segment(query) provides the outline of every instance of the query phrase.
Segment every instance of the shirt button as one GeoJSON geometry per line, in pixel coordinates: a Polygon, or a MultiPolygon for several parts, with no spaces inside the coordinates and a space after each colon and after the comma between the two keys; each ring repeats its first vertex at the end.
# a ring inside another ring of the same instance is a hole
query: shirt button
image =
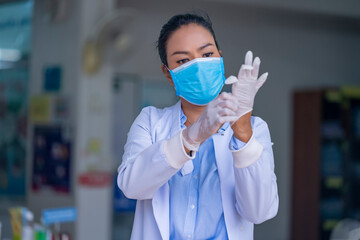
{"type": "Polygon", "coordinates": [[[199,177],[196,175],[194,175],[194,179],[197,179],[199,177]]]}
{"type": "Polygon", "coordinates": [[[195,207],[195,206],[193,203],[190,207],[192,211],[195,207]]]}
{"type": "Polygon", "coordinates": [[[192,235],[188,234],[187,237],[189,239],[191,239],[192,235]]]}

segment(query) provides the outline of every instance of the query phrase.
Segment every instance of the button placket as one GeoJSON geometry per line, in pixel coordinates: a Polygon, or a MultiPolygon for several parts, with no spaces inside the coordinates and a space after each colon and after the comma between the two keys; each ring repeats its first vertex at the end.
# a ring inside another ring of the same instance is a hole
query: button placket
{"type": "Polygon", "coordinates": [[[197,211],[193,211],[196,210],[196,205],[198,201],[198,194],[199,174],[199,170],[198,165],[194,164],[193,174],[192,179],[193,177],[193,181],[191,181],[189,192],[188,207],[188,211],[187,209],[186,216],[184,230],[184,234],[188,239],[192,239],[195,228],[196,222],[197,211]]]}

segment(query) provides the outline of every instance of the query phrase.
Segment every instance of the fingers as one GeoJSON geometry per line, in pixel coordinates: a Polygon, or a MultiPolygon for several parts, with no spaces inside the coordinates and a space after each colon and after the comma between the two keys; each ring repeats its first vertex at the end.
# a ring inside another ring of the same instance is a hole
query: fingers
{"type": "Polygon", "coordinates": [[[259,57],[257,57],[254,59],[253,66],[253,70],[251,72],[251,76],[255,79],[259,78],[258,77],[260,64],[261,62],[259,57]]]}
{"type": "Polygon", "coordinates": [[[245,65],[250,67],[244,68],[245,70],[245,74],[246,78],[252,77],[251,76],[251,74],[253,66],[253,55],[252,51],[248,51],[246,54],[245,59],[245,65]]]}
{"type": "Polygon", "coordinates": [[[248,51],[245,56],[245,62],[241,67],[238,74],[238,78],[247,78],[251,77],[252,69],[253,71],[253,55],[252,51],[248,51]]]}
{"type": "Polygon", "coordinates": [[[231,118],[237,117],[238,105],[238,100],[230,93],[224,92],[219,95],[217,99],[213,101],[212,109],[208,109],[212,112],[215,113],[215,111],[219,122],[221,122],[219,118],[228,117],[233,117],[231,118]]]}
{"type": "Polygon", "coordinates": [[[233,122],[238,121],[236,120],[240,117],[236,116],[220,116],[219,118],[219,122],[222,124],[226,122],[233,122]]]}
{"type": "Polygon", "coordinates": [[[229,109],[234,112],[236,112],[238,109],[238,105],[236,100],[234,101],[229,100],[225,100],[221,102],[218,105],[219,108],[224,109],[229,109]]]}
{"type": "Polygon", "coordinates": [[[238,110],[238,101],[232,94],[228,93],[224,94],[221,94],[220,100],[218,104],[217,105],[218,107],[223,108],[229,109],[235,112],[238,110]]]}
{"type": "Polygon", "coordinates": [[[231,93],[226,92],[222,92],[218,97],[219,99],[226,100],[230,100],[235,99],[231,93]]]}
{"type": "Polygon", "coordinates": [[[267,72],[263,74],[262,74],[257,81],[256,86],[256,90],[257,92],[259,88],[264,84],[267,79],[268,75],[268,72],[267,72]]]}
{"type": "Polygon", "coordinates": [[[249,50],[246,54],[245,58],[245,62],[241,67],[238,74],[238,79],[239,79],[243,78],[256,80],[258,76],[259,72],[260,64],[261,62],[259,57],[256,57],[253,62],[253,53],[250,51],[249,50]]]}
{"type": "Polygon", "coordinates": [[[219,105],[218,103],[217,108],[218,111],[217,114],[218,118],[218,122],[222,124],[226,122],[236,121],[238,118],[238,112],[239,108],[238,101],[232,94],[228,93],[221,94],[219,105]]]}
{"type": "Polygon", "coordinates": [[[225,84],[229,85],[234,83],[238,81],[238,79],[234,76],[232,75],[225,80],[225,84]]]}
{"type": "Polygon", "coordinates": [[[218,108],[218,115],[219,117],[232,116],[236,116],[236,112],[228,108],[218,108]]]}
{"type": "Polygon", "coordinates": [[[230,93],[226,92],[223,92],[212,101],[208,104],[208,108],[213,109],[217,108],[218,107],[226,107],[231,108],[232,105],[236,105],[236,101],[237,101],[235,97],[230,93]]]}
{"type": "Polygon", "coordinates": [[[252,65],[249,65],[243,64],[240,69],[238,75],[238,79],[244,78],[248,78],[250,76],[251,72],[252,69],[253,71],[253,69],[252,65]]]}
{"type": "Polygon", "coordinates": [[[253,55],[252,51],[248,51],[246,54],[245,59],[245,65],[249,65],[252,66],[253,60],[253,55]]]}

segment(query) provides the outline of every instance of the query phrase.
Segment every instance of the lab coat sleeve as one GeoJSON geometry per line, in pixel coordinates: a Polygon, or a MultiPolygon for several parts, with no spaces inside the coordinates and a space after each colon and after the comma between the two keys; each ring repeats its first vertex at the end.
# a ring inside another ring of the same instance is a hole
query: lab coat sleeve
{"type": "Polygon", "coordinates": [[[276,178],[274,171],[274,161],[272,148],[272,144],[268,127],[265,121],[257,117],[256,117],[253,123],[253,135],[247,144],[239,150],[232,151],[234,162],[236,208],[240,216],[253,223],[258,224],[272,218],[277,214],[279,202],[276,178]]]}
{"type": "Polygon", "coordinates": [[[128,134],[128,138],[124,148],[124,152],[122,164],[118,167],[118,173],[117,182],[119,187],[127,198],[142,200],[145,199],[151,199],[159,188],[169,180],[179,169],[182,165],[181,162],[185,162],[191,158],[187,156],[184,150],[181,151],[186,155],[175,154],[169,156],[166,152],[176,151],[181,153],[180,138],[180,132],[170,139],[153,143],[151,135],[151,128],[150,111],[155,108],[144,108],[134,122],[128,134]],[[164,145],[171,149],[165,152],[164,145]],[[170,163],[177,163],[178,165],[173,165],[170,163]],[[169,161],[170,157],[172,161],[169,161]]]}

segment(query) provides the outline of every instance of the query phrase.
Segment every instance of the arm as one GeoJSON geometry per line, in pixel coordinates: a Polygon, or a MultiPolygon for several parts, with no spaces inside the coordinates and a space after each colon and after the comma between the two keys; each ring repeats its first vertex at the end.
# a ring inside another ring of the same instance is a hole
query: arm
{"type": "MultiPolygon", "coordinates": [[[[277,188],[276,177],[274,171],[274,162],[272,148],[272,144],[267,124],[259,118],[254,118],[251,137],[243,148],[233,151],[234,164],[235,186],[236,207],[240,215],[249,221],[258,224],[272,218],[277,214],[279,202],[277,188]]],[[[234,137],[239,136],[235,131],[234,126],[234,137]]]]}
{"type": "Polygon", "coordinates": [[[278,199],[276,179],[274,172],[274,163],[271,140],[267,124],[259,118],[255,118],[254,122],[251,126],[251,115],[255,96],[260,87],[264,84],[269,74],[265,73],[258,78],[260,64],[260,60],[257,56],[253,61],[252,51],[248,51],[245,57],[245,63],[240,68],[237,79],[233,76],[232,94],[237,98],[239,107],[238,114],[239,118],[232,126],[235,138],[247,144],[239,150],[233,152],[235,183],[236,207],[240,215],[249,221],[255,223],[261,223],[275,216],[278,209],[278,199]]]}
{"type": "Polygon", "coordinates": [[[118,169],[118,175],[117,182],[119,187],[123,192],[126,197],[136,199],[151,199],[159,188],[169,180],[181,167],[187,160],[192,159],[185,152],[182,144],[180,135],[181,131],[170,139],[153,143],[152,141],[150,127],[150,108],[144,108],[133,124],[129,132],[122,163],[118,169]],[[170,163],[177,163],[177,165],[170,163]]]}

